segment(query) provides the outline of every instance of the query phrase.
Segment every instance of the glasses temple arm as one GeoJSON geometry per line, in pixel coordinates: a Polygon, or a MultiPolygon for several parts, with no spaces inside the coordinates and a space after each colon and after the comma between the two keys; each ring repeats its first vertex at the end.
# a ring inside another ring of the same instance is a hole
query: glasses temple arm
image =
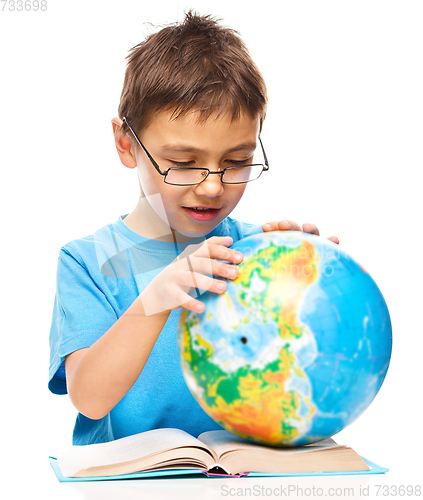
{"type": "Polygon", "coordinates": [[[269,164],[268,159],[266,154],[260,137],[258,138],[261,146],[264,158],[265,164],[269,169],[269,164]]]}
{"type": "Polygon", "coordinates": [[[130,130],[138,143],[141,147],[149,159],[156,169],[161,175],[165,175],[166,174],[162,172],[157,164],[145,147],[139,139],[137,135],[134,131],[126,118],[124,116],[123,120],[127,125],[130,130]]]}

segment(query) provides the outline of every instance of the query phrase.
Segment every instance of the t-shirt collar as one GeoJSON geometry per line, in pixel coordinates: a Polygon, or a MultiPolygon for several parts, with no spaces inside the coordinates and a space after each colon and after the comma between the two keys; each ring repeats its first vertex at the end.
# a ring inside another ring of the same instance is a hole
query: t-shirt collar
{"type": "MultiPolygon", "coordinates": [[[[149,247],[154,246],[154,250],[165,253],[175,253],[175,242],[171,242],[149,239],[137,233],[131,229],[125,224],[124,219],[128,214],[120,216],[114,225],[117,232],[121,234],[125,239],[136,245],[139,245],[143,243],[149,242],[149,247]]],[[[185,249],[189,244],[197,244],[213,236],[224,236],[224,228],[226,223],[226,219],[224,219],[208,234],[204,237],[200,237],[187,242],[177,242],[178,252],[179,253],[185,249]]]]}

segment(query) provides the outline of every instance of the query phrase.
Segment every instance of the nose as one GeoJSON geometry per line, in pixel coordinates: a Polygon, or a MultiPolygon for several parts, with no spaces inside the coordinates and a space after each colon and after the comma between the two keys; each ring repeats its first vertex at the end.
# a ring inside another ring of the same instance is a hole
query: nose
{"type": "Polygon", "coordinates": [[[201,195],[202,194],[206,196],[218,196],[224,193],[224,185],[221,181],[222,173],[219,168],[217,172],[210,172],[206,179],[199,184],[195,186],[197,194],[201,195]]]}

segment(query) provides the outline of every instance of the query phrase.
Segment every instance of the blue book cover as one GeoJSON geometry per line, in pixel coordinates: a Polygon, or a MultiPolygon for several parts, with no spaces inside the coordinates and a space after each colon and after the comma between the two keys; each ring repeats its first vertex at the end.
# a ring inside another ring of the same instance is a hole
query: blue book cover
{"type": "Polygon", "coordinates": [[[235,478],[250,477],[269,477],[328,476],[370,474],[379,474],[387,472],[389,469],[377,465],[363,457],[361,457],[368,466],[369,470],[362,471],[340,472],[297,473],[261,473],[248,472],[235,475],[211,473],[205,470],[193,469],[174,469],[157,471],[133,473],[122,475],[106,476],[86,477],[80,478],[63,476],[58,463],[57,459],[53,457],[49,457],[50,463],[57,477],[60,482],[106,481],[107,480],[121,480],[151,478],[172,478],[176,479],[182,477],[186,478],[195,475],[205,477],[235,478]]]}

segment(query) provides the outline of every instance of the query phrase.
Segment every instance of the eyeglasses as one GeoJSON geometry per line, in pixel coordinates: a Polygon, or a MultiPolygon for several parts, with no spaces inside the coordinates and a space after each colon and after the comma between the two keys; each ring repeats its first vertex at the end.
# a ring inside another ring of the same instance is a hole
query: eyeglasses
{"type": "Polygon", "coordinates": [[[269,170],[269,164],[260,136],[259,141],[262,149],[264,160],[264,164],[256,164],[228,167],[221,171],[213,172],[206,168],[182,167],[172,167],[163,172],[142,143],[134,131],[125,116],[123,120],[126,124],[145,153],[159,174],[164,176],[164,182],[168,184],[181,186],[201,184],[210,174],[217,174],[221,175],[221,182],[227,184],[243,184],[258,179],[263,171],[269,170]]]}

